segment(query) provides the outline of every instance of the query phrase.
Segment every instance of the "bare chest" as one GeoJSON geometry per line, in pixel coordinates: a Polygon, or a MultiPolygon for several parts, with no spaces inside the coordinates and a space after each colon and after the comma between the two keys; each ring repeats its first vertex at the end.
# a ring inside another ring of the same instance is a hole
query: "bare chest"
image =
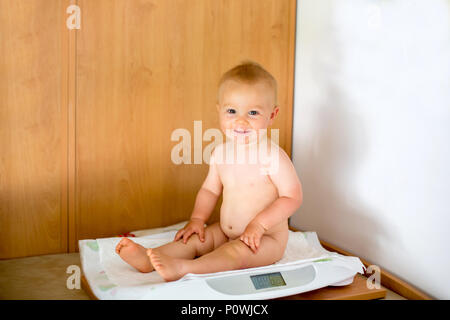
{"type": "Polygon", "coordinates": [[[257,189],[255,190],[269,188],[273,189],[274,187],[269,175],[265,174],[263,169],[261,165],[255,164],[224,164],[218,166],[218,170],[220,178],[225,190],[230,191],[230,189],[246,189],[244,190],[257,189]]]}

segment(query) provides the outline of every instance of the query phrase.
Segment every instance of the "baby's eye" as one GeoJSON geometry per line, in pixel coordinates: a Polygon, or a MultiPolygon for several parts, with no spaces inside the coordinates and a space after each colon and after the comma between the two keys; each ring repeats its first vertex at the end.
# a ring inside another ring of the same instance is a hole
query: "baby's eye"
{"type": "Polygon", "coordinates": [[[254,116],[259,114],[258,111],[254,110],[252,110],[248,112],[249,114],[250,115],[254,116]]]}
{"type": "Polygon", "coordinates": [[[231,108],[227,108],[229,109],[226,109],[226,112],[231,114],[235,114],[236,112],[236,110],[231,108]]]}

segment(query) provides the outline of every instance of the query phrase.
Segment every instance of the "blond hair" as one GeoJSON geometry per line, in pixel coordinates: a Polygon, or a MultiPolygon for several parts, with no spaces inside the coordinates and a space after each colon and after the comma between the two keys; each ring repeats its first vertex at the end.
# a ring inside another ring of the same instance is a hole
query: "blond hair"
{"type": "Polygon", "coordinates": [[[275,78],[266,70],[259,64],[253,61],[249,60],[245,60],[238,65],[229,70],[223,74],[219,81],[218,86],[218,90],[217,101],[219,101],[221,87],[225,82],[229,80],[233,80],[244,83],[249,84],[255,84],[259,82],[264,82],[272,88],[274,92],[275,104],[277,104],[277,82],[275,78]]]}

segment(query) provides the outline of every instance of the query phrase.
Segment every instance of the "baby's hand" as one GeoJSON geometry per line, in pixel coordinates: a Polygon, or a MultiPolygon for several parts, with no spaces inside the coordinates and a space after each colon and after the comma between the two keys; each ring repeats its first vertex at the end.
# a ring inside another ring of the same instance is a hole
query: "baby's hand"
{"type": "Polygon", "coordinates": [[[247,226],[244,232],[240,237],[240,240],[244,242],[245,244],[251,248],[254,253],[256,253],[259,247],[261,238],[265,232],[266,231],[262,225],[257,222],[251,221],[247,226]]]}
{"type": "Polygon", "coordinates": [[[200,219],[193,218],[189,222],[183,229],[179,230],[175,236],[174,241],[178,241],[181,238],[183,238],[183,243],[186,243],[189,238],[192,234],[196,233],[198,234],[201,241],[204,242],[204,222],[200,219]]]}

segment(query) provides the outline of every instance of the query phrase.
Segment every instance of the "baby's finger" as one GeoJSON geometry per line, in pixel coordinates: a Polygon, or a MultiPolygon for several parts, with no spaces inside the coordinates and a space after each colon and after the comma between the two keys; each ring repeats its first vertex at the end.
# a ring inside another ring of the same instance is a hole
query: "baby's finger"
{"type": "Polygon", "coordinates": [[[184,243],[186,243],[186,242],[190,235],[189,231],[186,231],[183,235],[180,240],[184,243]]]}
{"type": "Polygon", "coordinates": [[[201,229],[197,231],[198,236],[201,242],[205,242],[204,241],[205,234],[204,229],[201,229]]]}
{"type": "Polygon", "coordinates": [[[174,241],[178,241],[185,232],[185,229],[180,229],[182,230],[179,230],[175,236],[174,241]]]}
{"type": "Polygon", "coordinates": [[[251,248],[254,253],[256,253],[256,249],[255,240],[253,236],[250,241],[251,245],[251,248]]]}
{"type": "Polygon", "coordinates": [[[182,229],[178,237],[178,240],[182,239],[182,238],[186,232],[188,230],[186,229],[182,229]]]}
{"type": "Polygon", "coordinates": [[[250,247],[250,238],[247,236],[245,236],[245,243],[248,244],[246,245],[250,247]]]}
{"type": "Polygon", "coordinates": [[[193,230],[190,230],[186,232],[183,236],[183,243],[185,244],[189,238],[194,232],[193,230]]]}
{"type": "Polygon", "coordinates": [[[256,249],[258,249],[260,244],[260,238],[256,238],[255,241],[255,245],[256,249]]]}

